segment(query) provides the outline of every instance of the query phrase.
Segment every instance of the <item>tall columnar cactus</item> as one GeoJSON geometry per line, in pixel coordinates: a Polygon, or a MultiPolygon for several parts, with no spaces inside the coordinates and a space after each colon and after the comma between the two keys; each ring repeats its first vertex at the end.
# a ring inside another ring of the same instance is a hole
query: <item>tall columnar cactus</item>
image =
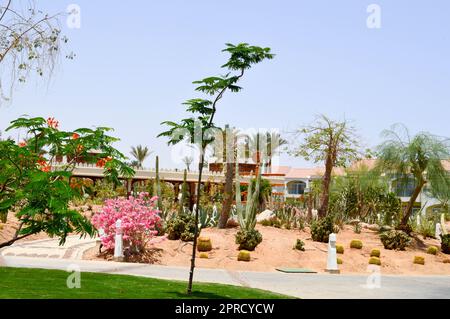
{"type": "Polygon", "coordinates": [[[445,214],[441,214],[440,225],[441,223],[441,231],[443,235],[447,235],[447,232],[445,218],[445,214]]]}
{"type": "Polygon", "coordinates": [[[258,175],[256,181],[255,189],[254,191],[252,185],[251,180],[248,187],[247,201],[245,207],[242,205],[241,198],[239,168],[237,161],[236,162],[236,180],[235,184],[236,190],[236,209],[240,226],[242,230],[250,231],[254,229],[256,225],[256,220],[257,206],[259,195],[261,176],[260,170],[258,170],[258,175]]]}
{"type": "Polygon", "coordinates": [[[156,160],[155,167],[156,172],[154,188],[154,196],[156,196],[158,197],[157,206],[158,204],[158,209],[161,210],[163,209],[162,204],[161,193],[161,189],[159,173],[159,156],[156,156],[156,160]]]}
{"type": "Polygon", "coordinates": [[[181,196],[179,204],[179,214],[180,214],[184,213],[185,209],[185,207],[189,199],[188,185],[187,182],[187,170],[184,170],[183,180],[181,192],[181,196]]]}

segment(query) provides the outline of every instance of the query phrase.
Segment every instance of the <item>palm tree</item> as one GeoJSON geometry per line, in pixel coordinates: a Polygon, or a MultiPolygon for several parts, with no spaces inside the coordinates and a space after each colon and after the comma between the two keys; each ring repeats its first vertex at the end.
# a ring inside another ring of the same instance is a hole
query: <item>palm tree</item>
{"type": "Polygon", "coordinates": [[[403,127],[405,131],[405,137],[402,137],[396,130],[397,126],[393,126],[392,130],[386,130],[382,133],[386,140],[378,147],[379,153],[378,169],[396,175],[405,180],[412,177],[415,183],[415,187],[407,205],[404,210],[403,217],[398,228],[407,230],[407,225],[413,209],[414,204],[425,185],[430,189],[435,189],[442,193],[444,188],[450,187],[449,179],[450,177],[442,165],[442,161],[450,158],[450,146],[448,138],[440,138],[425,132],[419,133],[415,136],[411,138],[406,127],[403,127]]]}
{"type": "Polygon", "coordinates": [[[190,170],[190,165],[191,165],[193,161],[193,157],[189,156],[185,156],[182,160],[186,166],[187,171],[189,172],[190,170]]]}
{"type": "Polygon", "coordinates": [[[135,147],[131,147],[131,154],[136,160],[138,164],[137,168],[142,169],[143,167],[143,163],[145,160],[145,159],[149,157],[153,152],[149,150],[150,149],[146,146],[139,145],[135,147]]]}
{"type": "Polygon", "coordinates": [[[262,161],[262,166],[270,170],[272,163],[272,159],[280,147],[289,143],[284,139],[281,136],[278,132],[272,132],[268,131],[266,132],[258,132],[252,135],[247,135],[246,148],[246,158],[250,157],[252,152],[256,153],[257,158],[256,162],[262,161]]]}

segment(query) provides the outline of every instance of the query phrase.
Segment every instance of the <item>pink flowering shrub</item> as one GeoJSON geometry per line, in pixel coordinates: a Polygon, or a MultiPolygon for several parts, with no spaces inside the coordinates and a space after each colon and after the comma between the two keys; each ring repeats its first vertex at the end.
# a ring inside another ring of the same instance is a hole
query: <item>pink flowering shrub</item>
{"type": "Polygon", "coordinates": [[[115,225],[117,220],[120,219],[122,223],[123,243],[125,248],[131,249],[131,252],[143,252],[147,243],[151,241],[158,232],[156,229],[157,225],[161,223],[161,219],[159,215],[159,211],[155,208],[157,197],[149,198],[148,193],[141,193],[136,197],[131,196],[127,199],[122,198],[106,200],[101,212],[95,214],[92,218],[92,223],[98,230],[103,229],[104,233],[101,239],[104,247],[109,250],[114,249],[116,229],[115,225]]]}

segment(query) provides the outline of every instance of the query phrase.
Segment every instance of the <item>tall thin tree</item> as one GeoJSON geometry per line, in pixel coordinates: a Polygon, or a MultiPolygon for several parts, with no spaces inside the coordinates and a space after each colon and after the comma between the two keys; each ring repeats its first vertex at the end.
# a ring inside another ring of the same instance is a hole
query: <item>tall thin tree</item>
{"type": "Polygon", "coordinates": [[[169,126],[169,130],[157,135],[169,137],[169,144],[176,144],[188,137],[190,142],[198,145],[200,150],[199,161],[199,170],[197,186],[195,218],[195,226],[194,239],[187,292],[191,295],[194,271],[198,232],[198,216],[200,205],[200,199],[202,176],[205,160],[205,152],[206,148],[213,140],[215,126],[214,119],[217,109],[217,104],[223,97],[226,91],[235,92],[239,92],[242,88],[236,85],[244,75],[246,71],[251,68],[253,64],[259,63],[266,59],[271,59],[275,56],[270,52],[270,48],[263,48],[255,46],[251,46],[245,43],[242,43],[237,45],[227,44],[223,51],[230,54],[228,61],[222,67],[229,71],[225,76],[212,76],[193,83],[198,85],[196,91],[201,92],[213,97],[211,100],[198,98],[189,100],[183,104],[187,106],[187,111],[197,116],[184,119],[177,123],[170,121],[162,122],[169,126]]]}

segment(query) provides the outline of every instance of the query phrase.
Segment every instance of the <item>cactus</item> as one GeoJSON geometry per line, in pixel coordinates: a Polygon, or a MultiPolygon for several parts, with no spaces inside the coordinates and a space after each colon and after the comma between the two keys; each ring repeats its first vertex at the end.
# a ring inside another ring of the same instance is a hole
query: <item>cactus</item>
{"type": "Polygon", "coordinates": [[[250,252],[246,250],[240,250],[237,258],[239,262],[240,261],[246,261],[246,262],[250,261],[250,252]]]}
{"type": "Polygon", "coordinates": [[[202,252],[199,254],[199,258],[205,259],[209,259],[209,256],[207,252],[202,252]]]}
{"type": "Polygon", "coordinates": [[[376,265],[381,266],[381,262],[380,258],[376,257],[370,257],[369,262],[369,264],[373,264],[376,265]]]}
{"type": "Polygon", "coordinates": [[[199,237],[197,240],[197,250],[200,252],[207,252],[212,250],[212,244],[210,238],[206,237],[199,237]]]}
{"type": "Polygon", "coordinates": [[[162,209],[161,189],[159,174],[159,158],[160,157],[156,156],[155,171],[156,169],[155,175],[154,192],[154,196],[156,196],[158,197],[157,204],[158,209],[162,209]]]}
{"type": "Polygon", "coordinates": [[[256,218],[257,206],[259,195],[261,176],[260,170],[258,170],[258,175],[256,181],[255,190],[253,191],[252,187],[252,183],[249,183],[248,188],[247,201],[245,207],[242,205],[241,198],[239,170],[238,162],[236,160],[236,179],[235,183],[236,191],[236,209],[239,223],[242,230],[250,231],[254,229],[256,225],[256,218]]]}
{"type": "Polygon", "coordinates": [[[338,257],[337,260],[337,264],[343,264],[343,260],[342,259],[338,257]]]}
{"type": "Polygon", "coordinates": [[[370,257],[375,257],[379,258],[380,256],[380,250],[378,249],[373,249],[371,252],[370,257]]]}
{"type": "Polygon", "coordinates": [[[427,253],[429,254],[436,255],[438,252],[438,248],[435,246],[429,246],[427,249],[427,253]]]}
{"type": "Polygon", "coordinates": [[[363,245],[362,241],[358,240],[352,240],[350,244],[350,248],[361,249],[362,249],[363,245]]]}
{"type": "Polygon", "coordinates": [[[423,265],[425,264],[425,258],[420,256],[415,256],[413,262],[414,264],[418,264],[423,265]]]}
{"type": "Polygon", "coordinates": [[[337,244],[336,247],[336,253],[339,254],[344,254],[344,246],[342,245],[337,244]]]}
{"type": "Polygon", "coordinates": [[[442,235],[447,235],[447,232],[445,220],[445,214],[441,214],[440,222],[441,226],[441,229],[442,235]]]}
{"type": "Polygon", "coordinates": [[[189,199],[188,187],[187,182],[187,172],[188,171],[184,170],[182,187],[181,192],[181,198],[179,204],[179,213],[181,214],[185,212],[186,203],[188,203],[189,199]]]}

